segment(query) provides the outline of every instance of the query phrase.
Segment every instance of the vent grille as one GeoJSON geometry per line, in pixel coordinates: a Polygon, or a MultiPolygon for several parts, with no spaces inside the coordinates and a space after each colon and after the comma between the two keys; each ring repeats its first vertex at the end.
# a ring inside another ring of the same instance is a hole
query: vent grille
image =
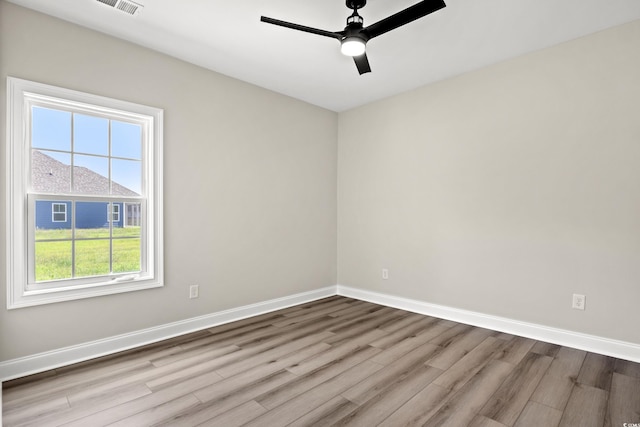
{"type": "Polygon", "coordinates": [[[132,1],[126,0],[97,0],[98,2],[109,6],[126,13],[130,15],[135,15],[139,14],[143,7],[143,5],[132,1]]]}
{"type": "Polygon", "coordinates": [[[132,15],[135,15],[139,7],[137,4],[129,2],[123,1],[121,1],[117,4],[116,8],[132,15]]]}

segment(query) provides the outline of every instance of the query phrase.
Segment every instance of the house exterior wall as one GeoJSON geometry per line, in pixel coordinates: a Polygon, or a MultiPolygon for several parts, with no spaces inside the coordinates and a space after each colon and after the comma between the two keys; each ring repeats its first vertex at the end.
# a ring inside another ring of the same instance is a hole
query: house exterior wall
{"type": "Polygon", "coordinates": [[[36,227],[38,229],[70,229],[72,224],[71,208],[72,204],[71,202],[36,201],[35,215],[36,227]],[[66,220],[64,221],[54,221],[53,208],[54,203],[57,204],[63,204],[66,208],[65,214],[66,220]]]}
{"type": "MultiPolygon", "coordinates": [[[[40,200],[36,202],[35,218],[37,229],[70,229],[72,222],[72,202],[48,201],[44,201],[40,200]],[[54,221],[53,209],[53,205],[63,203],[66,205],[66,221],[54,221]]],[[[105,228],[109,226],[107,213],[108,203],[89,202],[91,203],[77,202],[76,227],[85,229],[92,228],[105,228]]],[[[118,220],[113,222],[112,227],[123,227],[125,222],[124,207],[124,203],[115,203],[119,210],[118,220]]]]}
{"type": "MultiPolygon", "coordinates": [[[[91,228],[105,228],[109,226],[108,215],[108,203],[88,202],[76,202],[76,227],[88,229],[91,228]]],[[[114,203],[114,206],[118,206],[119,215],[117,217],[118,221],[113,221],[112,226],[115,227],[122,227],[123,223],[123,203],[114,203]]]]}

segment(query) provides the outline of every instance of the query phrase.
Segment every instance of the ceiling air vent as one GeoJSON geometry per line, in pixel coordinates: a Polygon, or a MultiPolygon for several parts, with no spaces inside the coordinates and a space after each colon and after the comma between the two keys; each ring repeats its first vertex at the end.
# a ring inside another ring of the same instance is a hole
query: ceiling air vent
{"type": "Polygon", "coordinates": [[[100,3],[104,4],[131,15],[137,15],[143,9],[143,5],[132,1],[126,0],[96,0],[100,3]]]}

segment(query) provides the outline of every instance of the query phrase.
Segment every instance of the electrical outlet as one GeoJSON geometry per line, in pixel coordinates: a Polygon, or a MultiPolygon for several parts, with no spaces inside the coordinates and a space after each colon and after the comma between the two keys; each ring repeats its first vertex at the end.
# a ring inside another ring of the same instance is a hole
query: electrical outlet
{"type": "Polygon", "coordinates": [[[389,270],[385,268],[383,269],[382,270],[382,279],[386,280],[389,279],[389,270]]]}
{"type": "Polygon", "coordinates": [[[585,295],[577,294],[573,294],[572,308],[574,309],[581,310],[585,310],[586,302],[586,297],[585,295]]]}
{"type": "Polygon", "coordinates": [[[199,285],[191,285],[189,289],[189,298],[191,299],[198,298],[199,296],[199,285]]]}

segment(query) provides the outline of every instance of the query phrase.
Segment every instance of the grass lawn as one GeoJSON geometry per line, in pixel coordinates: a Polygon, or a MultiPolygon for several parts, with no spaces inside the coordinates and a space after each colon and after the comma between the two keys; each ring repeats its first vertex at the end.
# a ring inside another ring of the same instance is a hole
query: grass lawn
{"type": "MultiPolygon", "coordinates": [[[[35,234],[36,241],[64,239],[71,239],[72,234],[70,229],[37,229],[35,234]]],[[[97,228],[95,229],[75,229],[77,239],[84,238],[96,239],[99,238],[109,238],[109,228],[97,228]]],[[[140,237],[140,227],[131,226],[133,227],[117,228],[113,228],[113,237],[140,237]]]]}
{"type": "MultiPolygon", "coordinates": [[[[36,281],[43,281],[110,274],[110,243],[108,229],[77,229],[75,244],[75,275],[72,274],[73,260],[71,234],[71,230],[37,230],[35,247],[36,281]]],[[[140,227],[113,228],[112,251],[112,260],[111,273],[136,272],[140,270],[140,227]]]]}

